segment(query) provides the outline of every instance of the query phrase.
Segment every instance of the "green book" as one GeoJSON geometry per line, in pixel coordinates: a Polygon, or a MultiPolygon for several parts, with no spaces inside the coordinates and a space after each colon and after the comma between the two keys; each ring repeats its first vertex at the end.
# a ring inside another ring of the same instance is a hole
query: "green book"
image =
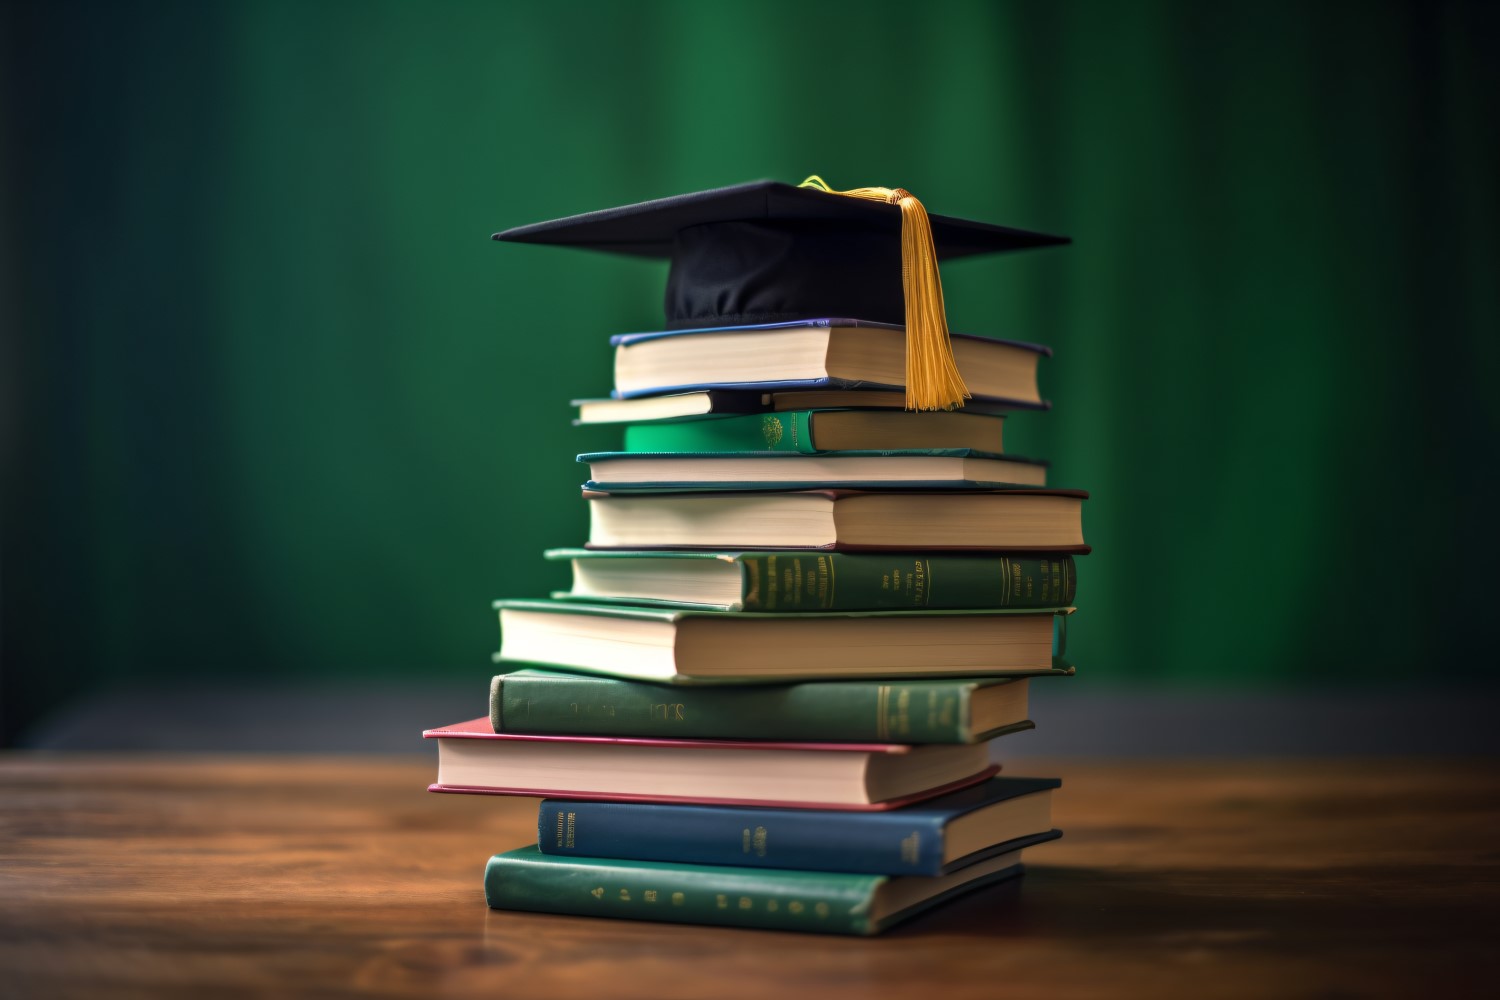
{"type": "Polygon", "coordinates": [[[625,430],[625,450],[629,452],[732,452],[765,450],[811,454],[834,451],[964,449],[1000,454],[1002,450],[1003,416],[960,412],[914,412],[890,409],[812,409],[787,412],[756,414],[677,421],[631,424],[625,430]]]}
{"type": "Polygon", "coordinates": [[[548,856],[531,846],[493,856],[486,867],[484,879],[486,902],[493,909],[870,936],[961,893],[1021,875],[1020,851],[1007,852],[938,877],[872,875],[548,856]]]}
{"type": "MultiPolygon", "coordinates": [[[[527,668],[493,677],[490,692],[490,721],[496,733],[669,738],[749,739],[927,744],[969,744],[1033,727],[1028,718],[1029,681],[1023,677],[881,682],[854,680],[783,685],[671,687],[597,676],[527,668]]],[[[1048,668],[1035,676],[1068,676],[1071,670],[1048,668]]]]}
{"type": "Polygon", "coordinates": [[[985,677],[1035,673],[1053,667],[1065,653],[1065,617],[1073,608],[764,613],[685,610],[557,600],[496,600],[502,643],[496,662],[547,666],[661,683],[784,683],[800,680],[956,676],[985,677]]]}
{"type": "Polygon", "coordinates": [[[553,549],[544,554],[551,561],[572,561],[573,589],[554,597],[599,602],[619,601],[708,610],[756,612],[833,611],[1010,608],[1051,608],[1072,605],[1076,591],[1075,563],[1069,555],[934,554],[917,552],[849,553],[790,551],[775,552],[553,549]]]}

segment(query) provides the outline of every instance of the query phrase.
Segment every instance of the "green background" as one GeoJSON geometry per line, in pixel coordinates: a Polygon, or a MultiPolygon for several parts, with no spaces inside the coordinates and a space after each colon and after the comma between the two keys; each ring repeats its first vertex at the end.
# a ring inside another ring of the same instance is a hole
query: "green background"
{"type": "Polygon", "coordinates": [[[609,389],[608,334],[658,326],[664,265],[488,241],[493,229],[762,177],[908,187],[933,211],[1072,235],[1074,247],[954,264],[943,273],[953,328],[1047,342],[1058,351],[1041,375],[1054,412],[1011,419],[1007,447],[1054,461],[1054,482],[1093,490],[1072,651],[1092,685],[1402,684],[1482,678],[1490,669],[1481,634],[1495,543],[1483,524],[1497,425],[1497,5],[1360,3],[759,3],[45,3],[4,7],[0,391],[4,472],[2,739],[96,687],[210,679],[484,679],[495,640],[490,598],[541,595],[563,580],[539,550],[581,541],[586,521],[574,453],[610,447],[614,432],[570,428],[568,398],[609,389]]]}

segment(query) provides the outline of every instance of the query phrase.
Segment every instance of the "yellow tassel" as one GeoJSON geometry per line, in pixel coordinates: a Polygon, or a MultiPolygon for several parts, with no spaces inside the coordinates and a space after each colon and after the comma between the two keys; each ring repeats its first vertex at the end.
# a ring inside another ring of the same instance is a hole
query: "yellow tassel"
{"type": "Polygon", "coordinates": [[[934,243],[927,211],[913,195],[901,188],[864,187],[842,191],[832,190],[822,178],[814,174],[798,185],[828,193],[897,205],[902,213],[902,273],[905,310],[906,342],[906,408],[912,410],[945,410],[963,406],[970,395],[956,365],[947,323],[934,243]]]}

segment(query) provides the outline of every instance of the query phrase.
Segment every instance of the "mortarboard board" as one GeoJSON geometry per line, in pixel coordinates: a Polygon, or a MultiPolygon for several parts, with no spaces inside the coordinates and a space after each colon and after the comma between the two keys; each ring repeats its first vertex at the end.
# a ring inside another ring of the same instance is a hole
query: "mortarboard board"
{"type": "Polygon", "coordinates": [[[953,362],[936,262],[987,253],[1064,244],[1067,238],[927,213],[920,202],[902,189],[862,188],[837,193],[815,176],[798,186],[772,181],[759,181],[602,210],[510,229],[493,235],[499,241],[569,246],[671,261],[664,304],[668,330],[838,317],[904,325],[907,330],[908,408],[937,409],[960,405],[968,394],[953,362]]]}

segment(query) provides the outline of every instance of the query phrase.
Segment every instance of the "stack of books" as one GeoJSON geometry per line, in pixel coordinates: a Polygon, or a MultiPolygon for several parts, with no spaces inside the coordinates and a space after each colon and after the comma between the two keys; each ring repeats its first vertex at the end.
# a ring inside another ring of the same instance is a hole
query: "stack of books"
{"type": "Polygon", "coordinates": [[[484,875],[488,905],[501,909],[870,935],[962,892],[1019,875],[1022,849],[1056,838],[1049,806],[1057,778],[997,776],[996,740],[1033,726],[1027,709],[1030,679],[1074,672],[1062,656],[1077,581],[1073,556],[1084,552],[1080,492],[1045,488],[1046,465],[1004,454],[1002,432],[1008,411],[1046,408],[1036,384],[1042,346],[954,335],[954,356],[974,398],[956,412],[905,411],[902,327],[864,320],[815,319],[614,337],[615,395],[578,402],[578,423],[624,425],[623,451],[582,455],[591,525],[587,546],[544,554],[572,566],[572,588],[546,600],[498,600],[501,640],[487,717],[425,733],[440,744],[437,791],[541,797],[536,843],[493,856],[484,875]]]}

